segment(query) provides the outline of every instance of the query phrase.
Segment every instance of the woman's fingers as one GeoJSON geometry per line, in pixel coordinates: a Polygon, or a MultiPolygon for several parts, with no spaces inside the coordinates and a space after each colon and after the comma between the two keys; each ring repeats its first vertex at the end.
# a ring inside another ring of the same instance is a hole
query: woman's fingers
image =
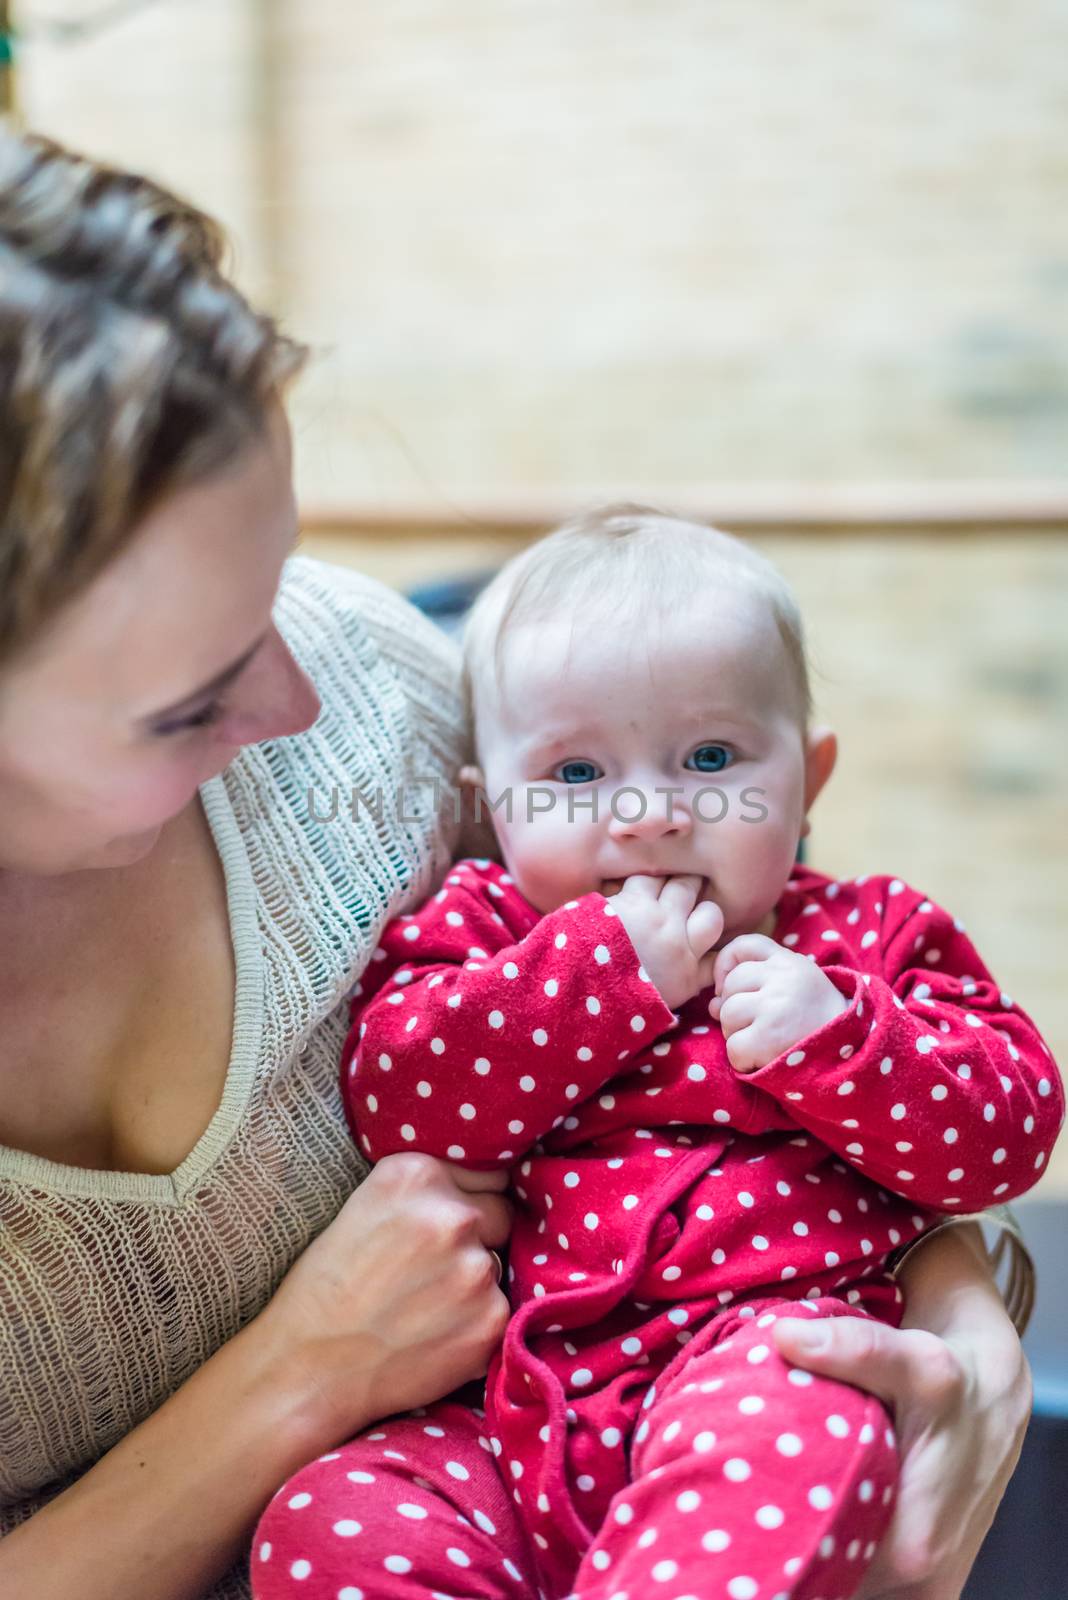
{"type": "Polygon", "coordinates": [[[506,1242],[511,1232],[513,1209],[502,1193],[507,1184],[508,1174],[503,1170],[473,1171],[449,1164],[443,1164],[444,1179],[459,1190],[465,1203],[471,1206],[475,1214],[478,1236],[482,1244],[488,1247],[500,1246],[506,1242]]]}
{"type": "Polygon", "coordinates": [[[951,1405],[963,1397],[964,1376],[952,1349],[939,1337],[919,1329],[901,1330],[867,1318],[844,1316],[811,1321],[781,1317],[774,1326],[774,1340],[785,1359],[814,1373],[851,1384],[876,1395],[893,1409],[906,1400],[928,1407],[951,1405]]]}
{"type": "Polygon", "coordinates": [[[921,1329],[897,1329],[865,1318],[843,1317],[811,1322],[786,1317],[775,1324],[772,1335],[785,1358],[819,1375],[850,1383],[881,1398],[894,1413],[901,1467],[898,1495],[892,1522],[858,1593],[858,1600],[957,1600],[995,1511],[1009,1470],[1001,1462],[1001,1447],[989,1453],[999,1458],[984,1483],[983,1421],[981,1407],[966,1427],[961,1420],[968,1414],[968,1382],[962,1362],[951,1345],[921,1329]]]}
{"type": "Polygon", "coordinates": [[[429,1402],[483,1372],[503,1331],[509,1307],[499,1287],[493,1249],[506,1243],[512,1216],[496,1173],[468,1173],[443,1161],[414,1153],[391,1156],[380,1162],[290,1270],[265,1313],[299,1369],[311,1374],[315,1403],[327,1412],[326,1426],[336,1439],[360,1424],[360,1408],[373,1403],[375,1416],[429,1402]]]}
{"type": "Polygon", "coordinates": [[[501,1197],[488,1196],[472,1197],[470,1204],[474,1207],[477,1217],[477,1234],[483,1245],[490,1247],[498,1247],[506,1243],[511,1232],[513,1214],[511,1205],[501,1197]]]}
{"type": "Polygon", "coordinates": [[[507,1173],[501,1169],[471,1170],[432,1158],[423,1159],[432,1160],[436,1171],[431,1178],[431,1183],[440,1183],[443,1192],[442,1205],[447,1206],[450,1202],[459,1206],[463,1216],[470,1220],[480,1244],[489,1247],[498,1246],[506,1242],[511,1230],[512,1206],[503,1194],[507,1181],[507,1173]]]}
{"type": "Polygon", "coordinates": [[[459,1189],[469,1193],[494,1192],[503,1192],[508,1186],[508,1173],[506,1169],[472,1170],[450,1165],[443,1169],[459,1189]]]}

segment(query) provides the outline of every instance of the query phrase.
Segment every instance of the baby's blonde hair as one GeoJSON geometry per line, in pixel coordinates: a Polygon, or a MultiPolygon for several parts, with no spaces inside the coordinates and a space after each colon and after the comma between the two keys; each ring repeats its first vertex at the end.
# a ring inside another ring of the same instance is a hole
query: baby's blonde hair
{"type": "Polygon", "coordinates": [[[491,684],[501,685],[505,637],[512,629],[595,606],[611,606],[614,617],[636,623],[651,613],[663,616],[692,603],[702,586],[744,588],[762,598],[771,610],[796,685],[800,718],[806,729],[813,711],[801,612],[792,589],[774,565],[751,546],[732,534],[643,505],[624,503],[597,508],[571,519],[509,561],[476,598],[464,628],[464,693],[477,743],[479,704],[491,684]]]}

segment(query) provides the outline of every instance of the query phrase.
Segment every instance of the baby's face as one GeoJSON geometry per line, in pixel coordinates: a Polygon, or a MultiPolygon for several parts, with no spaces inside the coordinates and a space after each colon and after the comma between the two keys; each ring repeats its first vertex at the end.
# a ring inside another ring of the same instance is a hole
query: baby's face
{"type": "Polygon", "coordinates": [[[712,603],[700,599],[680,614],[630,625],[570,618],[515,630],[506,640],[500,693],[481,697],[480,759],[490,801],[511,790],[511,820],[502,805],[493,818],[505,863],[521,892],[543,913],[594,889],[612,895],[630,874],[697,874],[705,880],[702,896],[718,902],[727,922],[722,940],[766,926],[794,863],[806,807],[806,743],[794,673],[767,604],[746,592],[719,592],[712,603]]]}

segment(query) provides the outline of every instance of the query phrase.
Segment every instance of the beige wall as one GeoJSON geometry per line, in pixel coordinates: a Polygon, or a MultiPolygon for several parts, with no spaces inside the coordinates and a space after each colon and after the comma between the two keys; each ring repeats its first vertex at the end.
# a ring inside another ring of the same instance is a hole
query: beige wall
{"type": "MultiPolygon", "coordinates": [[[[297,404],[302,483],[311,499],[442,502],[498,487],[666,491],[712,480],[1065,476],[1068,394],[1068,11],[1064,0],[901,0],[883,7],[815,0],[391,0],[161,0],[90,45],[26,47],[23,98],[35,123],[163,174],[221,212],[236,229],[246,281],[268,289],[321,354],[297,404]]],[[[48,0],[15,0],[25,24],[61,9],[48,0]]]]}
{"type": "Polygon", "coordinates": [[[224,219],[234,241],[237,270],[244,284],[261,293],[265,284],[260,217],[262,207],[256,125],[259,90],[254,69],[256,0],[158,0],[87,41],[59,42],[46,26],[49,17],[90,15],[90,6],[52,4],[52,0],[11,0],[14,22],[28,37],[17,54],[21,113],[30,126],[122,165],[138,166],[184,191],[200,205],[224,219]]]}

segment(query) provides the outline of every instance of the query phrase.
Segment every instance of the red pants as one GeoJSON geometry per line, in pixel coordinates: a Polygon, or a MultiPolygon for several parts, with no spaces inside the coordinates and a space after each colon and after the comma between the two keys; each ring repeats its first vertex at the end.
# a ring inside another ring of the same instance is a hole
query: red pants
{"type": "Polygon", "coordinates": [[[630,1445],[631,1482],[601,1508],[589,1479],[596,1528],[565,1588],[542,1568],[536,1515],[525,1515],[522,1475],[505,1483],[479,1413],[452,1400],[384,1424],[303,1468],[268,1505],[253,1541],[250,1572],[257,1600],[557,1600],[567,1591],[583,1600],[838,1600],[854,1593],[889,1520],[898,1463],[893,1435],[883,1404],[857,1389],[792,1368],[779,1356],[766,1331],[777,1314],[842,1315],[848,1308],[831,1299],[812,1302],[758,1302],[716,1318],[652,1385],[630,1445]]]}

